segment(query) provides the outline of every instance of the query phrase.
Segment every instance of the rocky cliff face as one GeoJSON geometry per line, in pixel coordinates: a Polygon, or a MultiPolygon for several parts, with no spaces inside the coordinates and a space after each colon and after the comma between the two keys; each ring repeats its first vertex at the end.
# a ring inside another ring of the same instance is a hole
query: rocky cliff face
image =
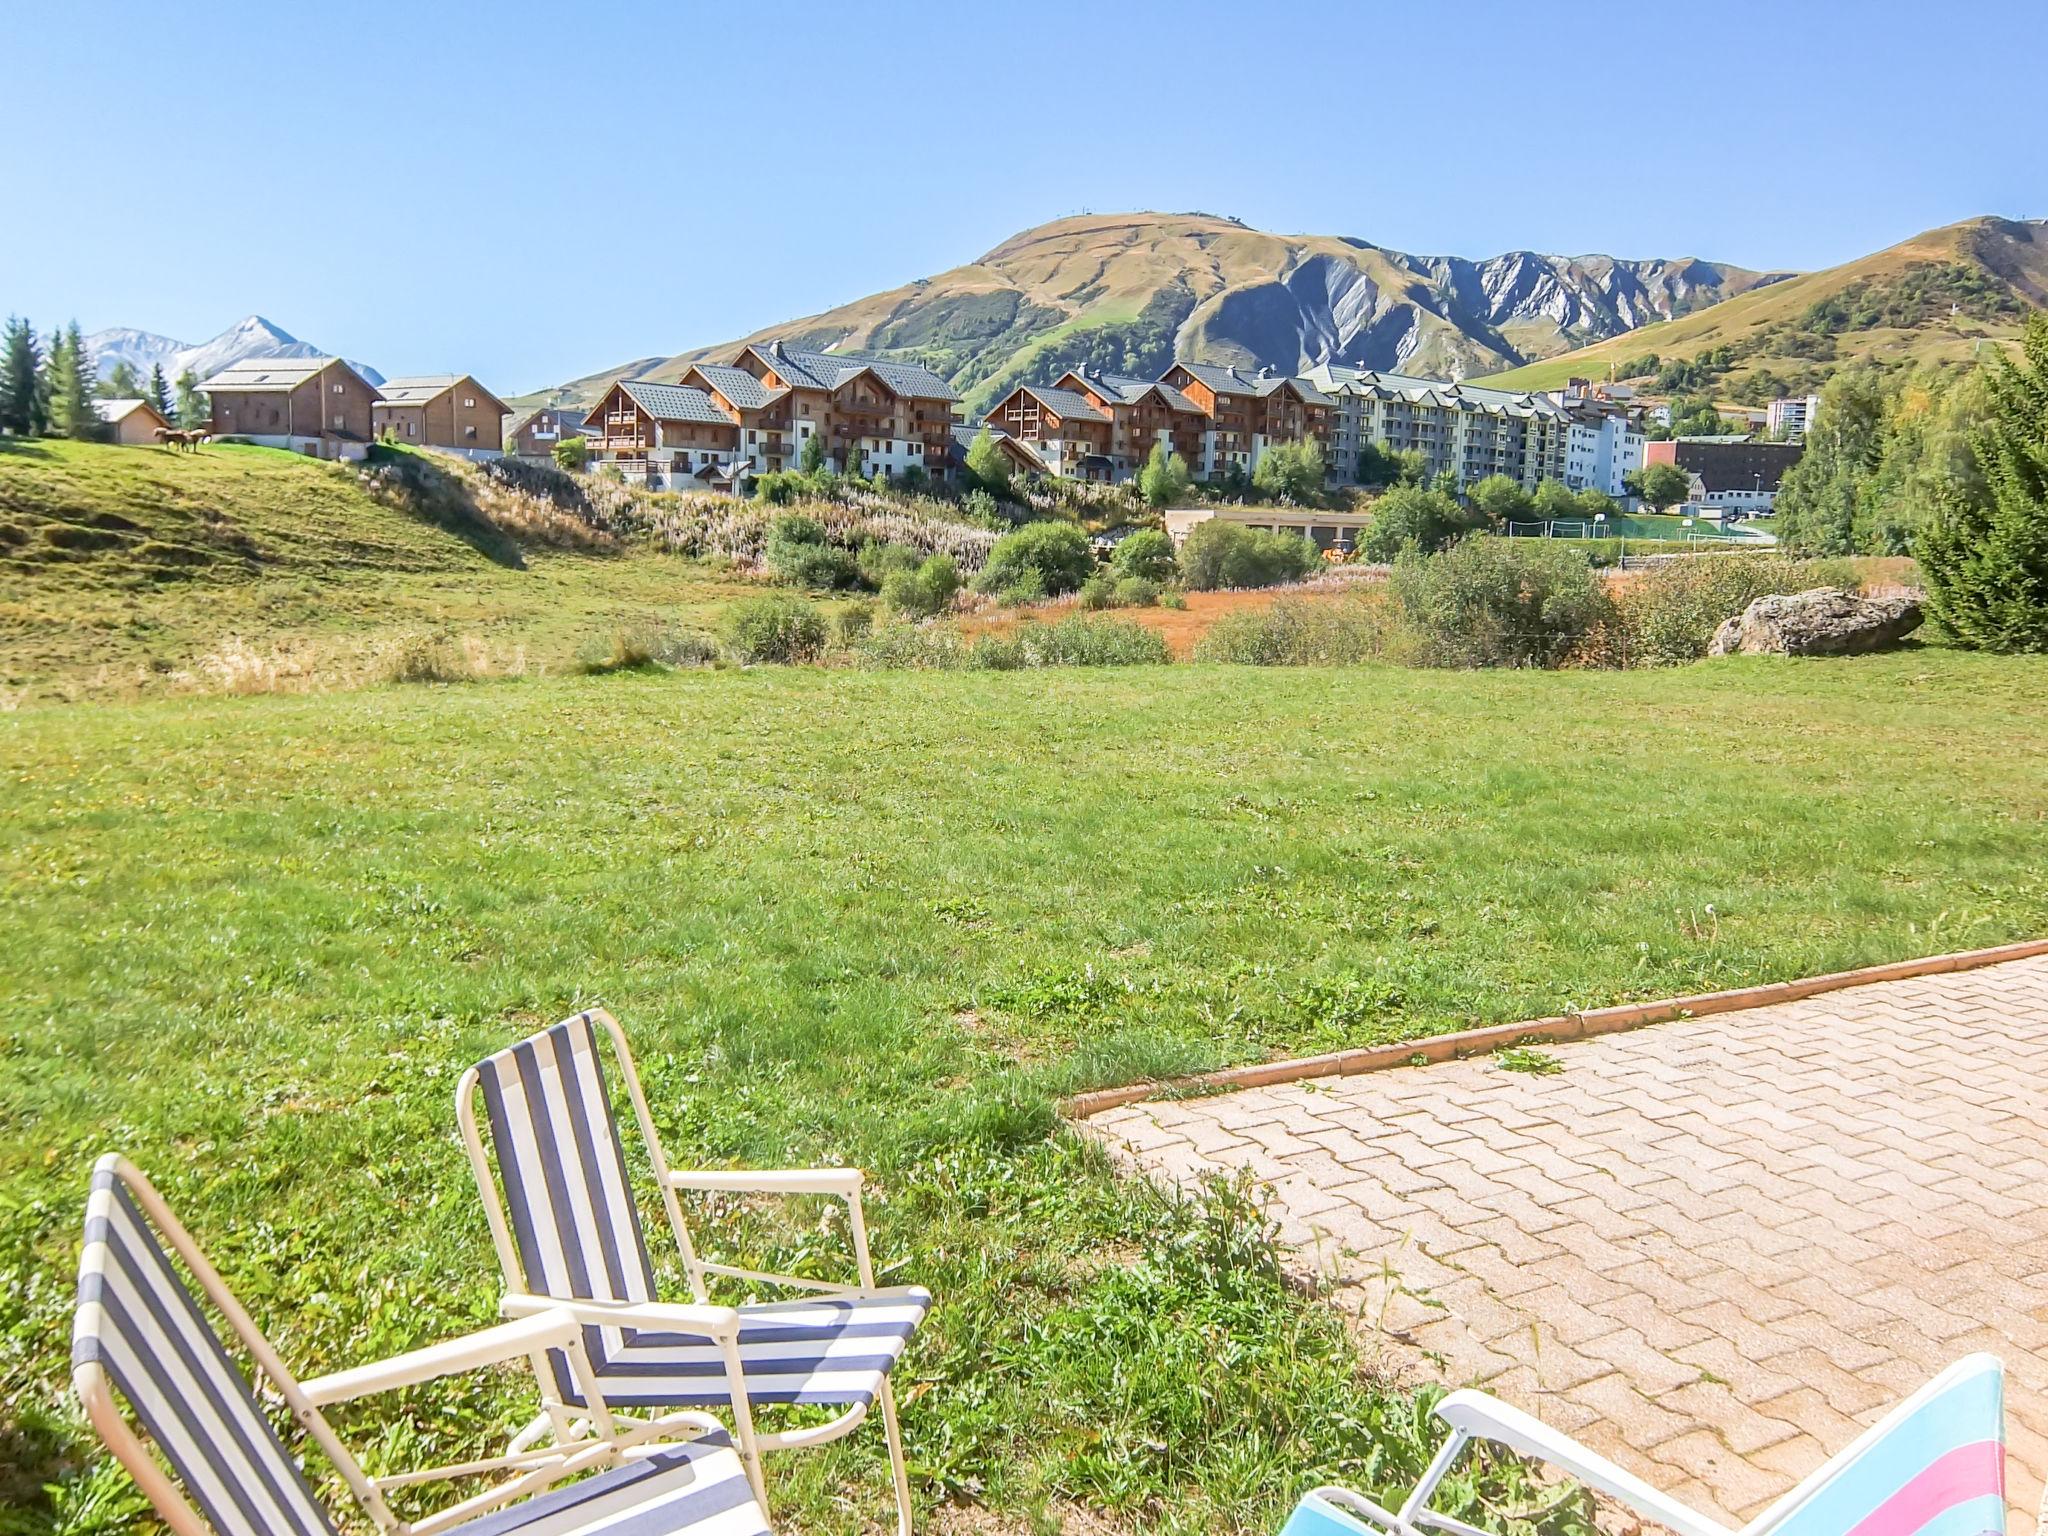
{"type": "MultiPolygon", "coordinates": [[[[1122,214],[1066,219],[1023,232],[966,266],[817,315],[770,327],[742,340],[776,336],[915,359],[950,378],[977,409],[1018,382],[1045,382],[1077,364],[1150,375],[1180,355],[1292,370],[1326,360],[1458,378],[1548,357],[1720,299],[1771,279],[1767,274],[1696,259],[1629,261],[1604,256],[1562,257],[1519,251],[1483,260],[1408,255],[1347,237],[1272,235],[1211,215],[1122,214]]],[[[728,343],[678,354],[650,371],[654,378],[676,378],[689,363],[732,348],[728,343]]],[[[593,397],[624,370],[614,369],[568,386],[578,399],[593,397]]]]}

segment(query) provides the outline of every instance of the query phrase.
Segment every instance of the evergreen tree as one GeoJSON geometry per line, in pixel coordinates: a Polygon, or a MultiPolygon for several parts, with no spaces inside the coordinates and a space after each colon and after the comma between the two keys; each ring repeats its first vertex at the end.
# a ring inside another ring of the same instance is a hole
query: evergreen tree
{"type": "Polygon", "coordinates": [[[203,428],[209,423],[211,414],[209,400],[198,389],[198,381],[189,369],[179,375],[175,383],[175,417],[177,425],[188,430],[203,428]]]}
{"type": "Polygon", "coordinates": [[[806,475],[816,475],[824,469],[826,460],[823,433],[815,430],[803,439],[799,455],[799,469],[806,475]]]}
{"type": "Polygon", "coordinates": [[[160,362],[152,366],[146,397],[153,408],[167,420],[171,419],[173,404],[169,387],[160,362]]]}
{"type": "Polygon", "coordinates": [[[1914,552],[1926,579],[1928,609],[1962,645],[1986,650],[2048,652],[2048,314],[2036,313],[2028,319],[2019,364],[2001,355],[1988,378],[1989,415],[1972,440],[1986,488],[1980,496],[1961,485],[1950,488],[1916,542],[1914,552]]]}
{"type": "Polygon", "coordinates": [[[50,427],[53,431],[77,439],[91,439],[100,436],[101,422],[94,405],[95,394],[92,363],[76,321],[71,322],[52,345],[45,366],[50,427]]]}
{"type": "Polygon", "coordinates": [[[41,355],[35,334],[25,318],[10,316],[0,337],[0,430],[19,436],[40,436],[44,426],[41,389],[41,355]]]}
{"type": "Polygon", "coordinates": [[[98,381],[95,386],[95,393],[102,398],[125,399],[143,397],[143,385],[139,373],[131,363],[123,359],[116,362],[106,379],[98,381]]]}

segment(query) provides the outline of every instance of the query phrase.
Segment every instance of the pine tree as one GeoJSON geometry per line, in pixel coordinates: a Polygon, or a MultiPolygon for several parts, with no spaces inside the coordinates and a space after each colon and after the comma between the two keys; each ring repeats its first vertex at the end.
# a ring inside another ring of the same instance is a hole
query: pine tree
{"type": "Polygon", "coordinates": [[[2048,314],[2037,313],[2028,320],[2019,364],[2001,355],[1989,376],[1990,414],[1972,440],[1985,488],[1977,496],[1961,485],[1948,491],[1916,542],[1914,552],[1927,583],[1927,608],[1961,644],[1986,650],[2048,652],[2048,314]]]}
{"type": "Polygon", "coordinates": [[[101,421],[94,407],[93,371],[90,356],[85,346],[77,322],[73,320],[53,344],[45,364],[50,424],[53,431],[79,440],[100,436],[101,421]]]}
{"type": "Polygon", "coordinates": [[[116,362],[106,379],[96,386],[96,392],[105,398],[122,399],[138,398],[143,392],[142,380],[134,365],[125,359],[116,362]]]}
{"type": "Polygon", "coordinates": [[[167,420],[171,419],[172,397],[160,362],[153,365],[146,394],[146,398],[154,409],[167,420]]]}
{"type": "Polygon", "coordinates": [[[0,430],[19,436],[40,436],[42,424],[40,385],[40,352],[34,332],[25,319],[10,316],[0,337],[0,430]]]}
{"type": "Polygon", "coordinates": [[[211,420],[210,402],[198,389],[198,382],[191,370],[184,370],[178,377],[175,384],[175,417],[177,426],[189,430],[205,428],[211,420]]]}

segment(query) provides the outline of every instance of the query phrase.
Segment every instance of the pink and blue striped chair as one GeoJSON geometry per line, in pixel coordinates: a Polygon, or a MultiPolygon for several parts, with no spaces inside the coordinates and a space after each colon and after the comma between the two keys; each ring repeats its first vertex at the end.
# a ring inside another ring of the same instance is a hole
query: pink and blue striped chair
{"type": "Polygon", "coordinates": [[[1428,1509],[1429,1500],[1468,1442],[1483,1439],[1558,1468],[1679,1536],[2002,1536],[2006,1529],[2002,1361],[1992,1355],[1975,1353],[1948,1368],[1737,1532],[1672,1499],[1591,1450],[1488,1394],[1467,1389],[1448,1394],[1435,1410],[1452,1432],[1401,1509],[1393,1512],[1344,1488],[1320,1488],[1303,1497],[1281,1536],[1419,1536],[1431,1530],[1457,1536],[1484,1536],[1476,1528],[1428,1509]]]}

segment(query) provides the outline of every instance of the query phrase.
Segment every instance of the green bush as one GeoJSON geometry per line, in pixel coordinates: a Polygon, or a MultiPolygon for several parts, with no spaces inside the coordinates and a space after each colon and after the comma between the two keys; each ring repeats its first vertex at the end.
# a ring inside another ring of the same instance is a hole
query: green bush
{"type": "Polygon", "coordinates": [[[874,669],[1015,670],[1027,667],[1148,665],[1166,663],[1171,659],[1164,641],[1156,632],[1125,620],[1084,618],[1076,614],[1051,625],[1026,625],[1011,634],[984,634],[968,642],[954,626],[883,626],[866,636],[854,650],[859,665],[874,669]]]}
{"type": "Polygon", "coordinates": [[[771,572],[781,581],[818,590],[836,590],[854,587],[860,584],[860,572],[852,554],[829,544],[824,526],[811,517],[789,512],[777,518],[766,540],[763,560],[771,572]]]}
{"type": "Polygon", "coordinates": [[[1824,586],[1857,588],[1861,581],[1852,562],[1845,560],[1794,561],[1769,554],[1715,554],[1679,558],[1643,573],[1621,590],[1616,602],[1619,622],[1609,661],[1617,665],[1679,664],[1703,658],[1719,625],[1762,596],[1794,593],[1824,586]]]}
{"type": "Polygon", "coordinates": [[[879,590],[889,575],[916,571],[922,556],[909,546],[869,539],[861,545],[855,559],[861,580],[868,587],[879,590]]]}
{"type": "Polygon", "coordinates": [[[1109,666],[1167,664],[1171,659],[1165,640],[1157,631],[1127,620],[1083,617],[1075,614],[1050,625],[1023,627],[1014,638],[1024,665],[1037,667],[1060,666],[1109,666]]]}
{"type": "Polygon", "coordinates": [[[1083,583],[1077,594],[1077,603],[1080,608],[1088,610],[1102,610],[1117,606],[1116,587],[1115,579],[1106,572],[1099,572],[1083,583]]]}
{"type": "Polygon", "coordinates": [[[1160,600],[1161,589],[1157,581],[1141,576],[1127,576],[1115,582],[1114,593],[1115,607],[1152,607],[1160,600]]]}
{"type": "Polygon", "coordinates": [[[1453,667],[1556,666],[1587,645],[1612,618],[1612,606],[1604,582],[1582,553],[1538,540],[1466,539],[1432,556],[1411,549],[1396,565],[1389,591],[1413,657],[1423,665],[1453,667]]]}
{"type": "Polygon", "coordinates": [[[875,618],[874,606],[866,602],[853,602],[840,611],[833,620],[833,635],[835,643],[842,648],[853,648],[872,630],[875,618]]]}
{"type": "Polygon", "coordinates": [[[1183,580],[1190,589],[1259,588],[1300,580],[1320,564],[1320,555],[1311,541],[1297,535],[1258,530],[1218,517],[1196,524],[1181,549],[1179,563],[1183,580]]]}
{"type": "Polygon", "coordinates": [[[1096,564],[1086,534],[1076,525],[1061,521],[1043,521],[1026,524],[997,540],[975,585],[983,592],[1006,594],[1036,577],[1041,595],[1056,596],[1076,590],[1095,572],[1096,564]]]}
{"type": "Polygon", "coordinates": [[[679,630],[654,620],[619,624],[601,642],[584,650],[577,665],[582,672],[592,675],[649,668],[657,664],[676,667],[711,665],[717,658],[717,644],[709,637],[693,631],[679,630]]]}
{"type": "Polygon", "coordinates": [[[1198,642],[1193,653],[1195,661],[1275,666],[1352,664],[1380,657],[1388,651],[1390,626],[1385,604],[1375,599],[1354,597],[1337,600],[1282,600],[1263,610],[1233,612],[1220,618],[1198,642]]]}
{"type": "Polygon", "coordinates": [[[1378,562],[1391,561],[1411,545],[1429,554],[1485,523],[1485,513],[1460,505],[1454,496],[1440,489],[1404,484],[1385,493],[1372,503],[1373,518],[1360,539],[1360,551],[1367,559],[1378,562]]]}
{"type": "Polygon", "coordinates": [[[889,610],[901,617],[916,620],[932,617],[948,608],[961,584],[956,564],[948,555],[932,555],[912,570],[899,570],[887,575],[882,584],[882,601],[889,610]]]}
{"type": "Polygon", "coordinates": [[[1111,563],[1119,576],[1140,578],[1163,585],[1175,580],[1179,572],[1172,539],[1162,530],[1148,528],[1129,534],[1116,545],[1111,563]]]}
{"type": "Polygon", "coordinates": [[[818,607],[792,596],[779,595],[742,599],[727,612],[720,636],[735,659],[745,663],[794,663],[812,660],[823,650],[828,632],[825,620],[818,607]]]}
{"type": "Polygon", "coordinates": [[[1185,610],[1187,606],[1186,596],[1182,592],[1175,590],[1168,590],[1161,593],[1157,600],[1160,607],[1175,610],[1185,610]]]}

